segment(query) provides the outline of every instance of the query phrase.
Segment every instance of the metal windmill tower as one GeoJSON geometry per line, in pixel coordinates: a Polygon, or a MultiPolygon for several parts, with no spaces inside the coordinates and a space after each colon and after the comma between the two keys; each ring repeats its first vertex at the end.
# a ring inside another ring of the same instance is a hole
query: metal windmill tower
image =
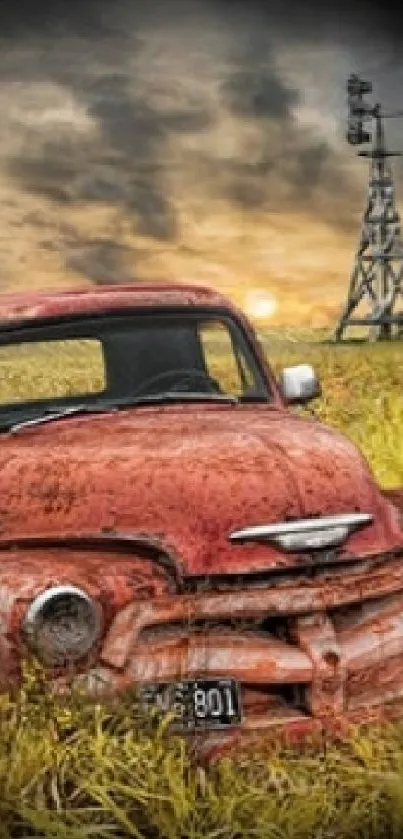
{"type": "Polygon", "coordinates": [[[359,243],[351,276],[348,297],[335,333],[335,340],[340,342],[346,329],[351,326],[367,326],[369,340],[391,339],[395,332],[399,337],[403,331],[403,243],[401,237],[400,219],[395,200],[395,193],[392,173],[388,158],[402,153],[388,151],[385,146],[384,119],[390,117],[401,117],[401,113],[382,113],[380,104],[370,105],[363,101],[363,96],[372,91],[372,83],[361,80],[357,75],[351,75],[347,83],[349,114],[347,140],[352,145],[364,145],[372,141],[372,150],[358,152],[359,156],[370,158],[369,194],[363,218],[359,243]],[[364,123],[372,120],[376,123],[373,135],[364,129],[364,123]],[[367,309],[362,315],[356,311],[359,307],[367,309]]]}

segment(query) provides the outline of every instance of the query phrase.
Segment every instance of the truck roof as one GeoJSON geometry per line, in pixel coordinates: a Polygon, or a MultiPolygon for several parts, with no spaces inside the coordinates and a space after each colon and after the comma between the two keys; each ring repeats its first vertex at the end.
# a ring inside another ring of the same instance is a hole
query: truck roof
{"type": "Polygon", "coordinates": [[[17,292],[0,294],[0,328],[38,320],[59,318],[84,314],[89,315],[94,314],[120,312],[151,307],[165,307],[200,306],[213,308],[222,307],[233,309],[229,300],[215,290],[198,285],[155,282],[59,289],[47,289],[28,292],[17,292]]]}

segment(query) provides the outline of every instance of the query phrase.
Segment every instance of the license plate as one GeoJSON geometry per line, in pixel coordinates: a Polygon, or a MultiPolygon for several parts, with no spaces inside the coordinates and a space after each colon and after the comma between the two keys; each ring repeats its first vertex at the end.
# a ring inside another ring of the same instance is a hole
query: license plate
{"type": "Polygon", "coordinates": [[[140,697],[144,706],[149,708],[155,707],[163,713],[170,713],[174,715],[172,727],[180,730],[215,729],[226,728],[240,724],[242,720],[240,689],[238,682],[231,679],[213,679],[209,680],[185,681],[166,684],[150,684],[142,687],[140,691],[140,697]]]}

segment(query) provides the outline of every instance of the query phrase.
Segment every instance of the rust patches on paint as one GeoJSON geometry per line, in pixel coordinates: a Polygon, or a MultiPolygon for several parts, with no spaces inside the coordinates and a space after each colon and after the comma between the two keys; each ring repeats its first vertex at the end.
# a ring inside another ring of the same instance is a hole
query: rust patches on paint
{"type": "Polygon", "coordinates": [[[76,678],[94,696],[116,696],[134,685],[157,681],[222,677],[239,681],[245,717],[236,732],[203,733],[202,748],[218,751],[284,729],[297,738],[314,731],[341,730],[355,719],[368,720],[403,709],[403,489],[380,491],[358,450],[345,438],[316,421],[296,416],[287,409],[251,326],[231,304],[214,291],[190,286],[159,284],[0,296],[0,327],[4,333],[23,325],[64,324],[68,319],[202,307],[211,314],[223,311],[239,325],[273,396],[270,404],[179,404],[130,407],[119,413],[79,416],[2,435],[0,453],[0,690],[14,682],[27,647],[21,630],[29,604],[50,587],[76,586],[96,602],[102,615],[100,635],[89,654],[72,671],[48,669],[54,689],[67,690],[76,678]],[[246,527],[355,512],[370,513],[373,522],[352,534],[341,547],[330,552],[286,553],[271,544],[231,544],[230,532],[246,527]]]}

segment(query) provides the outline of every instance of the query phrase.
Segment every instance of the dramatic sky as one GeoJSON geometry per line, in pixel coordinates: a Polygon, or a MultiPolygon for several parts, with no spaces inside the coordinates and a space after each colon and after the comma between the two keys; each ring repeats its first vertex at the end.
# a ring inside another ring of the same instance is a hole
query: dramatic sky
{"type": "MultiPolygon", "coordinates": [[[[249,0],[61,0],[36,2],[1,0],[0,21],[0,289],[161,279],[201,282],[220,287],[242,305],[251,308],[255,297],[265,290],[278,304],[272,321],[322,325],[333,320],[346,293],[366,192],[368,167],[345,142],[345,82],[350,70],[361,71],[373,80],[376,97],[389,106],[403,108],[403,66],[400,19],[383,5],[353,2],[314,6],[301,0],[260,3],[249,0]]],[[[403,149],[403,120],[388,123],[389,143],[403,149]]],[[[403,165],[395,164],[397,195],[403,199],[403,165]]]]}

